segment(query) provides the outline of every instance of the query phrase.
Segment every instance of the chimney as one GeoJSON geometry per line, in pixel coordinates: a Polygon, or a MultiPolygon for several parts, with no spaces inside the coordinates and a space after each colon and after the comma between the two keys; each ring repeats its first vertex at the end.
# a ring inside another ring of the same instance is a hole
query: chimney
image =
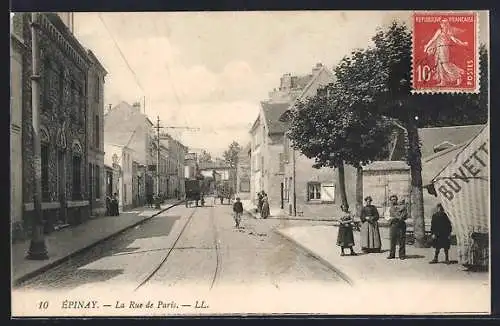
{"type": "Polygon", "coordinates": [[[133,108],[139,112],[140,112],[141,106],[139,102],[134,102],[132,106],[133,106],[133,108]]]}
{"type": "Polygon", "coordinates": [[[314,66],[312,70],[313,74],[317,73],[323,66],[322,63],[318,63],[314,66]]]}
{"type": "Polygon", "coordinates": [[[292,85],[291,84],[291,75],[290,73],[285,73],[281,79],[280,88],[280,90],[288,90],[290,89],[292,85]]]}

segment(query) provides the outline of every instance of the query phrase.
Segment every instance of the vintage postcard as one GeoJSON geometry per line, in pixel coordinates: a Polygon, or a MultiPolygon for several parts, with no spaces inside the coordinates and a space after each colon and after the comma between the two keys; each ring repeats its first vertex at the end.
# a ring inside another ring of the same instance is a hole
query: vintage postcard
{"type": "Polygon", "coordinates": [[[10,48],[11,132],[11,225],[12,317],[175,316],[273,314],[490,314],[490,281],[489,12],[483,11],[350,11],[242,12],[11,12],[10,48]]]}

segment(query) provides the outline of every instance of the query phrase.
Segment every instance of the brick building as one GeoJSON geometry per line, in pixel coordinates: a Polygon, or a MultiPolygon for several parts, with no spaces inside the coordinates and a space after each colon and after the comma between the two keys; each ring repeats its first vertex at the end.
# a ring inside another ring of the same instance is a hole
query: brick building
{"type": "MultiPolygon", "coordinates": [[[[88,79],[89,69],[95,65],[86,49],[81,45],[58,15],[54,13],[43,13],[38,15],[38,27],[40,55],[40,95],[42,191],[42,205],[43,217],[46,221],[46,231],[50,231],[56,224],[78,224],[90,217],[89,204],[88,171],[88,126],[87,122],[88,108],[88,79]]],[[[13,91],[13,95],[21,97],[21,102],[12,101],[16,111],[20,109],[22,121],[22,174],[23,230],[29,230],[34,212],[33,199],[34,195],[33,182],[34,175],[33,154],[33,140],[30,132],[32,125],[31,102],[31,77],[32,71],[30,13],[18,13],[13,16],[13,32],[18,36],[24,50],[18,58],[23,63],[19,66],[22,71],[20,90],[13,91]]],[[[19,119],[19,113],[12,116],[19,119]]]]}

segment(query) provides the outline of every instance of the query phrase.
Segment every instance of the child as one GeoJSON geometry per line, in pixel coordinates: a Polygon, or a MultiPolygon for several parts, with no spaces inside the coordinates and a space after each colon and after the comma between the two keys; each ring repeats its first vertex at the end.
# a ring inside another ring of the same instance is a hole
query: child
{"type": "Polygon", "coordinates": [[[354,243],[353,228],[352,224],[353,220],[351,216],[346,207],[342,205],[342,212],[346,214],[341,218],[338,232],[337,245],[341,247],[341,256],[345,256],[344,249],[349,247],[351,256],[357,256],[353,249],[354,243]]]}
{"type": "Polygon", "coordinates": [[[242,214],[243,212],[243,206],[241,202],[239,196],[238,198],[237,196],[236,201],[233,205],[233,209],[235,222],[235,227],[238,228],[239,228],[240,223],[242,214]]]}

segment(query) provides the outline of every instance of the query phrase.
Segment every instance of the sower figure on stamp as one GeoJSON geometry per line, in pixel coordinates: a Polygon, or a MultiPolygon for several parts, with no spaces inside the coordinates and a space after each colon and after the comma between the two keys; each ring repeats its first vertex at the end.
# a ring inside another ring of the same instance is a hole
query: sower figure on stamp
{"type": "Polygon", "coordinates": [[[444,209],[441,204],[437,204],[437,211],[433,214],[431,222],[431,232],[433,244],[435,251],[434,259],[429,263],[433,264],[438,262],[438,256],[441,248],[444,249],[445,259],[445,263],[449,263],[449,250],[451,242],[451,237],[452,227],[451,222],[444,209]]]}
{"type": "Polygon", "coordinates": [[[365,198],[366,205],[362,209],[360,218],[362,223],[360,232],[361,244],[362,251],[366,253],[375,252],[380,252],[381,248],[381,241],[379,227],[378,223],[379,215],[377,208],[372,204],[372,198],[369,196],[365,198]]]}
{"type": "Polygon", "coordinates": [[[434,56],[435,71],[435,75],[434,79],[438,81],[437,86],[444,86],[450,83],[455,83],[457,87],[461,84],[463,75],[465,74],[465,70],[459,67],[451,61],[450,54],[450,47],[457,45],[463,46],[467,46],[468,42],[464,42],[457,38],[457,35],[461,30],[450,25],[448,19],[442,19],[440,23],[440,28],[436,31],[434,35],[424,47],[424,52],[431,56],[434,56]]]}
{"type": "Polygon", "coordinates": [[[398,198],[395,194],[390,197],[391,206],[392,205],[389,211],[390,217],[390,253],[387,259],[394,259],[397,245],[399,246],[399,259],[405,259],[406,257],[405,247],[406,243],[406,222],[405,222],[408,217],[408,213],[405,205],[398,205],[398,198]]]}

